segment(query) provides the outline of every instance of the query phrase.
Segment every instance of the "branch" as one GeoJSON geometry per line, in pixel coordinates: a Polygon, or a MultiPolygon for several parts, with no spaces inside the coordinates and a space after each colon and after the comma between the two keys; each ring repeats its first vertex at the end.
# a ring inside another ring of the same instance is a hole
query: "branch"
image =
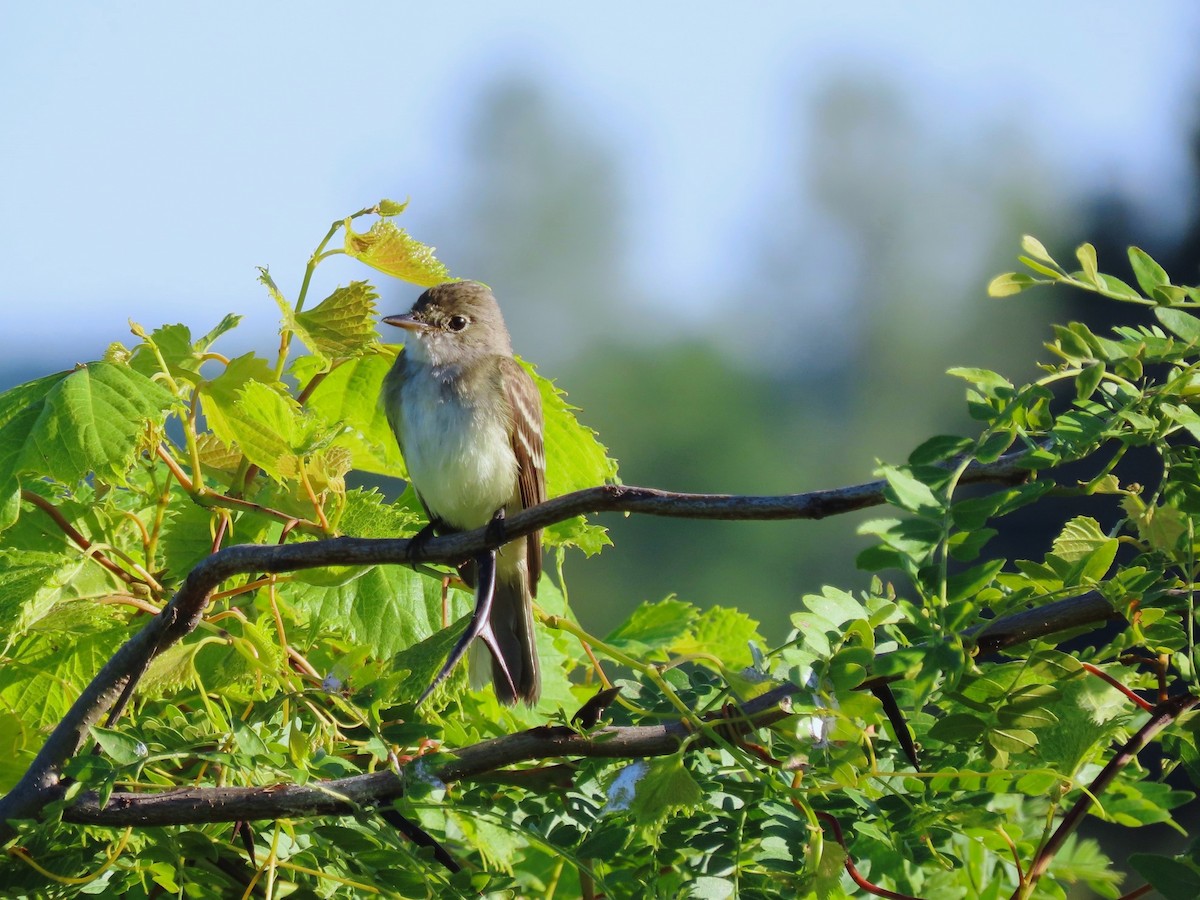
{"type": "MultiPolygon", "coordinates": [[[[102,809],[95,792],[82,795],[75,805],[63,811],[64,821],[86,824],[149,826],[348,814],[362,808],[387,803],[403,794],[405,776],[433,777],[445,783],[494,777],[497,770],[517,763],[563,757],[637,758],[677,753],[683,739],[692,733],[682,720],[652,726],[610,726],[584,736],[563,727],[541,727],[498,738],[455,751],[456,759],[431,773],[412,768],[421,762],[410,763],[398,776],[390,770],[301,786],[278,784],[262,787],[196,788],[150,793],[114,793],[102,809]]],[[[1060,601],[998,619],[986,626],[986,637],[977,638],[977,647],[995,650],[1067,629],[1106,621],[1118,614],[1101,596],[1094,594],[1060,601]]],[[[742,705],[740,720],[723,714],[706,717],[740,736],[791,716],[789,698],[801,688],[786,683],[742,705]]],[[[701,735],[693,745],[708,746],[701,735]]]]}
{"type": "MultiPolygon", "coordinates": [[[[886,482],[882,480],[844,488],[783,496],[753,496],[686,494],[629,486],[603,486],[574,492],[522,511],[506,521],[504,534],[489,534],[487,528],[443,536],[415,544],[407,539],[370,539],[345,537],[276,546],[242,545],[223,548],[200,562],[189,574],[168,605],[122,646],[91,682],[51,734],[20,781],[0,801],[0,822],[33,817],[59,793],[60,768],[88,741],[90,730],[110,709],[114,720],[129,702],[136,684],[154,658],[196,628],[213,592],[226,579],[246,573],[278,573],[335,565],[411,564],[425,562],[454,564],[540,529],[582,514],[609,511],[689,518],[736,520],[819,519],[884,503],[886,482]]],[[[1004,455],[991,464],[971,464],[961,482],[1020,483],[1029,474],[1020,464],[1024,451],[1004,455]]],[[[11,827],[0,823],[0,843],[12,835],[11,827]]]]}
{"type": "Polygon", "coordinates": [[[1077,828],[1091,807],[1117,776],[1158,733],[1200,702],[1200,698],[1189,695],[1181,695],[1158,705],[1152,712],[1151,718],[1131,737],[1109,761],[1067,813],[1053,834],[1038,853],[1025,880],[1013,895],[1014,899],[1029,896],[1036,883],[1049,867],[1055,856],[1069,837],[1077,828]]]}
{"type": "MultiPolygon", "coordinates": [[[[559,757],[629,759],[676,754],[685,740],[695,735],[690,747],[709,747],[708,737],[693,732],[683,720],[649,726],[608,726],[585,735],[565,726],[543,726],[482,742],[456,751],[454,759],[429,772],[428,761],[417,760],[404,766],[398,773],[388,770],[307,785],[279,784],[263,787],[193,788],[148,793],[114,792],[103,807],[96,792],[86,793],[62,813],[64,821],[111,826],[159,826],[349,814],[402,797],[406,778],[435,779],[445,784],[488,776],[494,770],[517,763],[559,757]]],[[[730,717],[725,711],[706,718],[718,724],[723,733],[742,735],[792,716],[790,697],[801,689],[793,684],[783,684],[742,705],[740,717],[730,717]]]]}

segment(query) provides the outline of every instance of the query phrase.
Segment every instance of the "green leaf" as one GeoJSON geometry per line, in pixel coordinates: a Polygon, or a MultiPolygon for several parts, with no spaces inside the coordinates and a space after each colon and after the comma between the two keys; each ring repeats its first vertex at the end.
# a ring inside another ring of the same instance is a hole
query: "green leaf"
{"type": "MultiPolygon", "coordinates": [[[[368,648],[371,654],[378,657],[388,657],[427,638],[442,628],[442,588],[441,581],[400,566],[370,566],[347,582],[332,586],[307,585],[297,581],[283,595],[287,603],[306,621],[313,637],[322,632],[342,635],[368,648]]],[[[448,597],[450,621],[458,620],[471,606],[471,596],[463,590],[449,590],[448,597]]]]}
{"type": "Polygon", "coordinates": [[[658,650],[660,655],[674,651],[677,645],[687,639],[693,639],[692,627],[701,615],[695,606],[671,597],[655,603],[644,603],[636,609],[630,617],[606,638],[606,642],[634,656],[645,657],[658,650]]]}
{"type": "Polygon", "coordinates": [[[1152,294],[1155,288],[1170,284],[1170,279],[1164,269],[1144,251],[1132,245],[1128,250],[1128,257],[1136,279],[1141,290],[1148,296],[1152,294]]]}
{"type": "Polygon", "coordinates": [[[938,719],[929,730],[928,735],[932,739],[952,744],[967,742],[977,742],[987,729],[987,723],[982,717],[966,713],[954,713],[938,719]]]}
{"type": "MultiPolygon", "coordinates": [[[[459,620],[402,650],[392,657],[389,668],[398,681],[394,695],[395,702],[415,702],[432,682],[448,658],[451,651],[469,623],[469,615],[464,615],[459,620]]],[[[435,708],[443,707],[466,688],[468,666],[465,660],[432,693],[428,702],[435,708]]]]}
{"type": "Polygon", "coordinates": [[[297,333],[306,346],[327,360],[332,360],[359,357],[371,351],[376,343],[377,293],[368,282],[356,281],[345,287],[339,287],[315,308],[294,314],[297,333]]]}
{"type": "Polygon", "coordinates": [[[82,562],[78,559],[50,552],[6,549],[0,551],[0,636],[7,647],[48,612],[62,596],[63,588],[81,568],[82,562]]]}
{"type": "Polygon", "coordinates": [[[269,362],[253,353],[248,353],[231,360],[221,373],[212,379],[201,384],[198,388],[207,425],[223,444],[230,446],[237,442],[235,429],[230,420],[243,415],[237,408],[237,402],[242,390],[247,384],[255,382],[282,388],[269,362]]]}
{"type": "Polygon", "coordinates": [[[1107,544],[1111,539],[1101,531],[1099,523],[1091,517],[1079,516],[1067,522],[1053,544],[1053,555],[1069,562],[1079,562],[1095,550],[1107,544]]]}
{"type": "Polygon", "coordinates": [[[1186,857],[1169,857],[1157,854],[1141,853],[1132,853],[1128,858],[1129,865],[1167,900],[1193,900],[1200,895],[1200,867],[1186,857]]]}
{"type": "Polygon", "coordinates": [[[396,537],[416,532],[424,523],[424,519],[413,509],[399,503],[387,503],[385,497],[375,490],[355,489],[347,493],[344,510],[337,524],[340,532],[348,536],[379,538],[396,537]]]}
{"type": "Polygon", "coordinates": [[[1097,286],[1102,286],[1099,276],[1095,247],[1089,243],[1084,243],[1077,248],[1076,253],[1077,258],[1082,268],[1085,280],[1097,286]]]}
{"type": "Polygon", "coordinates": [[[729,670],[749,667],[753,662],[749,644],[765,645],[766,641],[759,633],[759,623],[737,609],[719,606],[713,606],[706,610],[695,620],[690,632],[674,644],[673,652],[683,655],[701,653],[717,656],[729,670]]]}
{"type": "Polygon", "coordinates": [[[955,367],[947,370],[947,374],[966,380],[986,396],[996,396],[998,392],[1012,393],[1013,385],[1009,380],[991,370],[973,367],[955,367]]]}
{"type": "Polygon", "coordinates": [[[248,381],[243,386],[233,407],[227,410],[226,424],[236,445],[247,458],[269,476],[279,482],[296,477],[299,470],[299,457],[297,451],[303,444],[306,429],[302,421],[300,407],[293,398],[261,381],[248,381]]]}
{"type": "Polygon", "coordinates": [[[135,348],[130,363],[131,367],[148,378],[158,375],[163,370],[158,358],[160,354],[167,365],[167,372],[174,378],[196,381],[202,363],[201,354],[193,345],[190,331],[184,324],[162,325],[144,338],[143,342],[135,348]]]}
{"type": "Polygon", "coordinates": [[[0,394],[0,487],[21,474],[47,475],[70,487],[92,472],[104,479],[122,480],[149,425],[162,428],[166,412],[175,401],[167,390],[127,366],[106,362],[95,362],[66,373],[45,378],[0,394]]]}
{"type": "Polygon", "coordinates": [[[388,218],[397,216],[403,213],[409,204],[409,200],[401,202],[387,199],[383,199],[376,205],[375,210],[381,217],[388,218]]]}
{"type": "Polygon", "coordinates": [[[1030,750],[1036,746],[1038,742],[1037,736],[1031,730],[1015,728],[994,728],[988,732],[987,737],[988,743],[996,749],[1006,753],[1016,754],[1030,750]]]}
{"type": "Polygon", "coordinates": [[[975,441],[964,437],[948,435],[939,435],[926,440],[910,453],[908,460],[909,466],[925,466],[937,464],[954,458],[970,450],[974,445],[975,441]]]}
{"type": "Polygon", "coordinates": [[[120,731],[114,729],[93,725],[90,730],[93,737],[108,756],[119,765],[128,765],[145,758],[148,754],[147,747],[143,742],[120,731]]]}
{"type": "Polygon", "coordinates": [[[1106,372],[1105,363],[1099,362],[1085,367],[1076,378],[1076,397],[1080,402],[1090,398],[1102,380],[1106,372]]]}
{"type": "Polygon", "coordinates": [[[127,637],[127,628],[113,607],[76,601],[60,605],[32,626],[29,632],[15,642],[0,669],[0,707],[8,710],[21,719],[25,728],[36,733],[59,722],[83,690],[127,637]]]}
{"type": "MultiPolygon", "coordinates": [[[[520,361],[538,384],[543,406],[547,497],[555,497],[578,490],[617,481],[617,462],[611,458],[593,430],[581,424],[575,416],[577,409],[566,401],[566,394],[555,386],[553,382],[538,375],[530,364],[520,361]]],[[[545,534],[548,545],[577,545],[589,555],[598,551],[609,542],[602,526],[590,525],[581,517],[547,528],[545,534]]]]}
{"type": "Polygon", "coordinates": [[[1154,309],[1155,316],[1162,325],[1174,334],[1191,344],[1200,343],[1200,319],[1182,310],[1160,306],[1154,309]]]}
{"type": "Polygon", "coordinates": [[[671,815],[695,809],[705,797],[698,783],[683,764],[682,757],[677,754],[652,760],[648,765],[646,772],[637,783],[630,808],[635,820],[641,825],[653,825],[671,815]]]}
{"type": "Polygon", "coordinates": [[[322,378],[307,400],[307,408],[322,419],[331,429],[341,426],[334,443],[351,451],[355,470],[405,478],[406,472],[396,441],[379,399],[383,380],[395,357],[393,353],[385,351],[365,355],[337,365],[322,378]]]}
{"type": "Polygon", "coordinates": [[[1043,262],[1056,265],[1055,261],[1048,252],[1042,243],[1037,238],[1027,234],[1022,236],[1021,245],[1022,250],[1029,255],[1043,262]]]}
{"type": "Polygon", "coordinates": [[[911,470],[888,466],[883,466],[877,471],[888,481],[888,488],[885,492],[890,502],[906,510],[925,516],[939,516],[944,505],[929,486],[916,478],[911,470]]]}
{"type": "Polygon", "coordinates": [[[1005,273],[992,278],[987,287],[988,296],[999,298],[1016,294],[1032,286],[1049,282],[1020,273],[1005,273]]]}
{"type": "Polygon", "coordinates": [[[434,249],[414,239],[404,230],[384,219],[377,220],[367,233],[356,233],[348,217],[344,222],[345,234],[344,250],[346,254],[386,274],[424,287],[428,287],[452,280],[446,267],[434,257],[434,249]]]}

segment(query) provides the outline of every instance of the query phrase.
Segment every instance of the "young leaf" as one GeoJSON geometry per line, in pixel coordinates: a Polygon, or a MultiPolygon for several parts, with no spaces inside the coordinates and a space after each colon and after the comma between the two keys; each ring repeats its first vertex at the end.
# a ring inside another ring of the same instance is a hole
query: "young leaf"
{"type": "Polygon", "coordinates": [[[1082,268],[1085,280],[1097,286],[1102,286],[1099,276],[1095,247],[1089,243],[1084,243],[1077,248],[1076,253],[1077,258],[1082,268]]]}
{"type": "Polygon", "coordinates": [[[1036,238],[1027,234],[1022,237],[1021,246],[1025,253],[1041,261],[1052,265],[1056,265],[1055,261],[1050,255],[1042,243],[1036,238]]]}
{"type": "Polygon", "coordinates": [[[297,334],[308,347],[328,360],[351,358],[361,356],[371,351],[376,343],[375,331],[377,315],[375,302],[379,296],[368,282],[356,281],[345,287],[340,287],[313,309],[297,313],[294,318],[297,334]]]}
{"type": "Polygon", "coordinates": [[[645,656],[655,651],[674,652],[676,644],[691,636],[691,627],[699,617],[699,611],[695,606],[671,597],[655,603],[644,603],[636,609],[632,615],[606,638],[606,642],[633,655],[645,656]]]}
{"type": "Polygon", "coordinates": [[[929,486],[916,478],[910,470],[889,466],[883,466],[878,471],[886,479],[888,486],[886,493],[890,502],[906,510],[925,516],[939,515],[944,505],[929,486]]]}
{"type": "Polygon", "coordinates": [[[350,218],[344,221],[345,235],[344,249],[347,254],[386,274],[424,287],[428,287],[452,280],[446,267],[434,257],[434,249],[414,239],[405,231],[384,218],[376,221],[367,233],[358,233],[353,230],[350,218]]]}
{"type": "Polygon", "coordinates": [[[406,471],[396,442],[379,399],[383,380],[394,359],[394,353],[378,352],[348,360],[332,368],[310,395],[305,406],[331,427],[344,426],[335,440],[336,445],[345,447],[352,453],[355,470],[404,478],[406,471]]]}
{"type": "Polygon", "coordinates": [[[1017,294],[1031,286],[1048,283],[1047,281],[1035,278],[1031,276],[1019,273],[1005,273],[992,278],[987,287],[987,292],[989,296],[998,298],[1017,294]]]}

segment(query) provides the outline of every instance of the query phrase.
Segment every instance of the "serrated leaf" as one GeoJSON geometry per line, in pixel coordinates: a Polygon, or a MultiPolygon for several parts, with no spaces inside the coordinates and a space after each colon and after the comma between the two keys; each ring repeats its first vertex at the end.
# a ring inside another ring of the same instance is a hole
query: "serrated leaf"
{"type": "Polygon", "coordinates": [[[762,645],[766,643],[759,633],[759,623],[737,609],[714,606],[705,610],[694,622],[689,633],[674,644],[672,652],[683,655],[701,653],[716,656],[728,669],[739,669],[749,667],[753,662],[749,644],[762,645]]]}
{"type": "Polygon", "coordinates": [[[8,710],[21,719],[25,727],[35,732],[58,723],[88,684],[126,638],[127,628],[113,607],[77,601],[59,606],[42,619],[10,649],[0,670],[0,707],[8,710]],[[78,615],[85,609],[90,615],[78,615]]]}
{"type": "Polygon", "coordinates": [[[1156,287],[1168,285],[1171,281],[1165,270],[1151,257],[1146,252],[1135,246],[1129,246],[1128,251],[1128,257],[1136,279],[1140,288],[1147,296],[1151,295],[1156,287]]]}
{"type": "Polygon", "coordinates": [[[194,349],[189,327],[182,324],[162,325],[145,337],[142,343],[135,348],[130,363],[131,367],[146,377],[153,377],[163,370],[158,358],[160,354],[167,366],[167,372],[173,377],[194,381],[202,363],[199,352],[194,349]]]}
{"type": "Polygon", "coordinates": [[[306,406],[330,427],[343,426],[335,441],[336,446],[344,446],[352,453],[355,470],[405,478],[406,472],[396,441],[379,400],[383,380],[394,359],[391,353],[373,353],[340,363],[331,370],[310,394],[306,406]]]}
{"type": "Polygon", "coordinates": [[[9,646],[38,620],[48,613],[60,597],[63,586],[82,566],[80,559],[49,552],[9,549],[2,549],[0,553],[0,638],[5,646],[9,646]]]}
{"type": "Polygon", "coordinates": [[[212,553],[213,540],[212,525],[216,515],[212,510],[176,496],[176,502],[169,507],[165,516],[158,547],[166,573],[177,581],[182,580],[196,564],[212,553]]]}
{"type": "Polygon", "coordinates": [[[1067,522],[1053,544],[1053,552],[1055,556],[1072,563],[1078,562],[1098,548],[1108,543],[1111,539],[1101,531],[1099,523],[1091,517],[1079,516],[1067,522]]]}
{"type": "Polygon", "coordinates": [[[328,360],[351,358],[361,356],[371,351],[376,343],[377,293],[368,282],[356,281],[345,287],[339,287],[315,308],[294,314],[294,320],[297,334],[308,347],[328,360]]]}
{"type": "Polygon", "coordinates": [[[242,387],[232,408],[226,410],[226,423],[234,441],[245,456],[272,478],[280,482],[294,477],[298,474],[299,459],[296,450],[303,442],[304,428],[300,422],[301,410],[293,398],[260,381],[248,381],[242,387]]]}
{"type": "MultiPolygon", "coordinates": [[[[447,660],[454,646],[469,623],[469,615],[464,615],[457,621],[397,653],[391,659],[390,668],[399,678],[394,699],[398,702],[415,702],[432,682],[447,660]]],[[[465,660],[430,695],[429,702],[433,708],[440,708],[466,688],[468,668],[465,660]]]]}
{"type": "Polygon", "coordinates": [[[409,204],[409,199],[402,202],[387,199],[383,199],[376,205],[375,210],[378,215],[387,218],[398,216],[404,212],[409,204]]]}
{"type": "Polygon", "coordinates": [[[405,231],[386,219],[377,220],[366,233],[358,233],[353,230],[350,218],[344,221],[345,235],[344,249],[347,254],[386,274],[424,287],[428,287],[452,280],[447,269],[434,255],[434,249],[414,239],[405,231]]]}
{"type": "Polygon", "coordinates": [[[655,603],[642,603],[624,623],[608,635],[606,642],[635,656],[646,656],[657,651],[661,654],[674,651],[676,644],[691,636],[692,625],[699,619],[700,612],[695,606],[671,597],[655,603]]]}
{"type": "MultiPolygon", "coordinates": [[[[349,581],[332,586],[320,586],[294,582],[283,595],[287,604],[302,617],[313,635],[326,631],[345,636],[367,647],[372,656],[387,657],[427,638],[442,628],[442,587],[440,581],[402,566],[370,566],[349,581]]],[[[453,622],[467,612],[472,599],[466,592],[452,589],[448,594],[449,616],[453,622]]]]}
{"type": "Polygon", "coordinates": [[[347,493],[344,510],[338,521],[338,528],[341,533],[349,536],[378,538],[399,536],[412,533],[423,525],[423,521],[411,507],[386,502],[386,498],[377,491],[359,488],[347,493]]]}
{"type": "Polygon", "coordinates": [[[226,447],[236,444],[236,435],[230,419],[239,415],[236,404],[241,391],[247,384],[255,382],[282,387],[274,375],[273,369],[267,361],[253,353],[248,353],[231,360],[217,376],[201,384],[198,389],[207,426],[226,447]]]}
{"type": "Polygon", "coordinates": [[[174,400],[167,390],[127,366],[105,362],[95,362],[66,373],[44,378],[0,395],[0,488],[22,473],[49,476],[70,487],[92,472],[108,480],[121,480],[132,462],[148,423],[160,429],[174,400]]]}
{"type": "Polygon", "coordinates": [[[637,782],[630,808],[636,822],[641,825],[654,825],[671,815],[696,808],[703,799],[703,792],[695,779],[683,764],[681,756],[674,755],[650,761],[646,773],[637,782]]]}
{"type": "MultiPolygon", "coordinates": [[[[610,457],[594,431],[581,423],[575,415],[579,410],[566,400],[567,395],[550,380],[538,375],[531,364],[518,360],[534,379],[539,389],[543,407],[547,497],[555,497],[578,490],[617,481],[617,462],[610,457]]],[[[605,529],[601,526],[589,524],[584,516],[548,527],[544,533],[547,544],[577,546],[590,556],[610,543],[605,529]]]]}

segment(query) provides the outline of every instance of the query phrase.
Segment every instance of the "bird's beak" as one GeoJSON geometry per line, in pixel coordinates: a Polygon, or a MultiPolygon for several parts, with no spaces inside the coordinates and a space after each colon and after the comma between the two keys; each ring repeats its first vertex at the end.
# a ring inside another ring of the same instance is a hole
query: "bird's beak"
{"type": "Polygon", "coordinates": [[[419,332],[428,330],[430,326],[413,318],[412,313],[408,313],[400,315],[395,315],[387,316],[382,319],[382,323],[402,328],[409,331],[419,332]]]}

